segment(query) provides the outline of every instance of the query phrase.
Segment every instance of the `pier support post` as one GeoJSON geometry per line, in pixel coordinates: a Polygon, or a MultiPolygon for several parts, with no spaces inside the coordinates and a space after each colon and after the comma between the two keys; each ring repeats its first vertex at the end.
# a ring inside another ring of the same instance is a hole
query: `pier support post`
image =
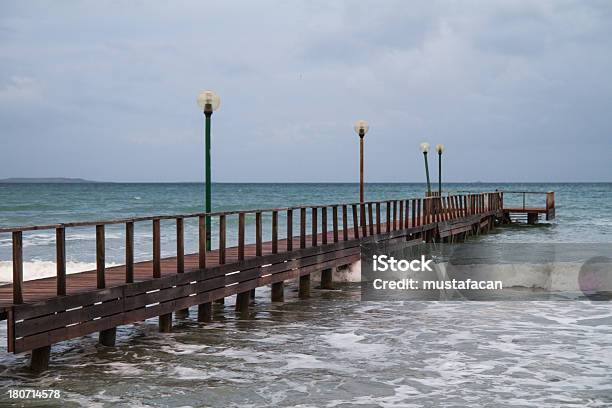
{"type": "Polygon", "coordinates": [[[256,292],[255,288],[254,288],[250,290],[250,303],[254,304],[255,302],[255,298],[256,292]]]}
{"type": "Polygon", "coordinates": [[[184,319],[189,317],[189,309],[187,308],[183,309],[181,309],[176,311],[175,313],[175,317],[178,319],[184,319]]]}
{"type": "Polygon", "coordinates": [[[169,314],[159,315],[159,331],[163,333],[167,333],[172,331],[172,313],[169,314]]]}
{"type": "Polygon", "coordinates": [[[109,328],[111,329],[104,330],[99,332],[99,343],[104,346],[109,347],[114,347],[116,342],[116,328],[109,328]]]}
{"type": "Polygon", "coordinates": [[[224,298],[219,298],[221,299],[216,299],[214,302],[214,303],[223,305],[225,302],[224,303],[224,298]]]}
{"type": "Polygon", "coordinates": [[[272,284],[271,289],[271,301],[274,302],[283,302],[284,300],[284,283],[282,280],[281,282],[277,282],[272,284]]]}
{"type": "Polygon", "coordinates": [[[34,373],[39,373],[48,369],[50,357],[50,351],[52,347],[48,346],[43,347],[32,350],[31,354],[30,367],[31,371],[36,372],[34,373]]]}
{"type": "Polygon", "coordinates": [[[321,289],[333,289],[332,272],[332,270],[333,269],[330,268],[322,270],[321,275],[321,289]]]}
{"type": "Polygon", "coordinates": [[[208,322],[212,321],[212,305],[211,301],[206,303],[200,304],[198,306],[198,322],[208,322]]]}
{"type": "Polygon", "coordinates": [[[251,291],[249,290],[250,291],[242,292],[237,294],[236,301],[235,310],[242,313],[247,312],[250,303],[251,295],[251,291]]]}
{"type": "Polygon", "coordinates": [[[536,213],[528,213],[527,216],[527,221],[529,225],[533,225],[538,223],[538,214],[536,213]]]}
{"type": "Polygon", "coordinates": [[[303,298],[307,298],[310,297],[310,274],[308,274],[300,276],[299,281],[299,297],[303,299],[303,298]]]}

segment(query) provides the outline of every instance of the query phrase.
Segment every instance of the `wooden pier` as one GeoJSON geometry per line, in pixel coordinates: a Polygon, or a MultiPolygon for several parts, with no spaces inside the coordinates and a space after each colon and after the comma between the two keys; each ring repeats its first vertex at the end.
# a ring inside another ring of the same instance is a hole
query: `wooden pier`
{"type": "MultiPolygon", "coordinates": [[[[321,288],[331,288],[332,268],[345,266],[360,260],[361,240],[374,236],[378,241],[439,240],[453,240],[471,233],[487,232],[497,223],[505,221],[508,210],[504,208],[504,193],[496,191],[487,193],[452,194],[435,197],[227,212],[155,216],[106,221],[82,222],[49,225],[0,228],[0,233],[12,234],[13,284],[0,286],[0,320],[7,320],[8,351],[14,353],[32,352],[31,366],[36,372],[47,368],[51,344],[99,332],[100,344],[114,347],[116,327],[159,316],[160,331],[171,331],[173,314],[185,318],[191,306],[197,306],[198,322],[211,321],[211,303],[236,294],[236,311],[246,312],[251,302],[252,291],[261,286],[272,285],[272,301],[283,301],[283,281],[299,279],[299,297],[308,297],[310,292],[310,274],[322,271],[321,288]],[[57,273],[55,277],[23,281],[23,232],[55,229],[57,273]],[[66,275],[66,229],[91,226],[96,232],[96,270],[66,275]],[[125,231],[125,265],[106,268],[105,251],[105,226],[123,224],[125,231]],[[145,262],[134,262],[134,227],[135,223],[150,223],[153,259],[145,262]],[[161,258],[161,221],[174,223],[176,231],[176,255],[169,258],[161,258]],[[218,243],[213,250],[206,250],[210,235],[206,232],[207,217],[218,220],[218,243]],[[198,219],[198,237],[185,237],[185,220],[198,219]],[[226,246],[229,223],[236,223],[238,239],[235,246],[226,246]],[[185,238],[197,240],[199,251],[194,254],[185,254],[185,238]],[[254,237],[246,238],[247,217],[254,222],[254,237]],[[263,221],[269,222],[270,237],[263,237],[263,221]],[[284,222],[281,232],[279,227],[281,218],[284,222]]],[[[554,217],[554,194],[552,204],[554,217]]]]}

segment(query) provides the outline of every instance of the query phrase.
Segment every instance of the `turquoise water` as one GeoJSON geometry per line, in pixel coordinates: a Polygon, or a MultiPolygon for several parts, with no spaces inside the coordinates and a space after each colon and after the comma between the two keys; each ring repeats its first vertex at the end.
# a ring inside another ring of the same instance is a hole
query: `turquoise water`
{"type": "MultiPolygon", "coordinates": [[[[225,305],[215,305],[213,324],[198,324],[193,309],[189,318],[176,321],[173,334],[158,334],[156,319],[118,328],[117,347],[110,349],[98,346],[95,335],[63,342],[52,347],[51,371],[35,378],[24,369],[28,356],[6,354],[6,325],[0,324],[0,406],[10,405],[6,390],[20,388],[52,388],[61,390],[63,407],[129,407],[280,406],[327,407],[484,406],[557,407],[612,406],[612,309],[608,302],[391,302],[361,301],[359,284],[338,285],[336,291],[313,290],[311,300],[298,300],[293,284],[287,285],[284,303],[270,303],[269,288],[258,289],[255,303],[248,318],[235,315],[233,298],[228,298],[225,305]]],[[[121,218],[140,215],[200,212],[203,206],[203,187],[196,184],[0,184],[0,226],[121,218]]],[[[508,226],[477,239],[486,242],[579,242],[612,242],[612,184],[506,184],[456,184],[445,186],[450,190],[490,191],[495,190],[556,191],[556,221],[535,226],[508,226]]],[[[292,205],[354,202],[359,193],[357,184],[215,184],[213,189],[215,211],[288,206],[292,205]]],[[[54,273],[54,231],[38,231],[24,234],[25,274],[33,277],[54,273]]],[[[94,266],[95,231],[91,227],[69,232],[67,239],[69,266],[73,271],[94,266]]],[[[365,187],[367,200],[423,196],[424,184],[370,184],[365,187]]],[[[107,257],[112,264],[123,262],[123,227],[107,229],[107,257]]],[[[10,234],[0,234],[0,279],[10,277],[10,234]]],[[[150,222],[136,228],[138,258],[150,257],[150,222]]],[[[172,256],[174,230],[171,224],[162,224],[162,250],[172,256]]],[[[186,227],[186,249],[195,251],[197,235],[194,224],[186,227]]],[[[506,201],[522,205],[522,197],[506,195],[506,201]]],[[[544,205],[543,196],[528,201],[526,205],[544,205]]],[[[42,401],[37,406],[57,406],[57,401],[42,401]]]]}
{"type": "MultiPolygon", "coordinates": [[[[103,220],[157,214],[181,214],[202,212],[204,191],[202,184],[191,183],[157,184],[91,183],[87,184],[0,184],[0,226],[44,224],[89,220],[103,220]]],[[[511,191],[545,191],[554,190],[556,194],[557,220],[548,226],[535,229],[514,228],[488,238],[513,242],[611,242],[612,236],[612,183],[592,184],[478,184],[451,184],[443,187],[448,190],[492,191],[496,189],[511,191]]],[[[213,210],[220,211],[283,207],[295,205],[355,202],[358,195],[358,184],[213,184],[213,210]]],[[[94,262],[94,227],[68,229],[68,260],[76,262],[94,262]]],[[[29,232],[24,235],[26,260],[53,261],[54,230],[29,232]]],[[[381,184],[366,184],[366,199],[373,200],[412,197],[421,197],[425,189],[425,184],[381,184]]],[[[121,263],[123,258],[123,225],[107,226],[107,258],[110,263],[121,263]]],[[[150,222],[136,224],[137,258],[143,259],[151,255],[150,222]]],[[[162,224],[162,251],[171,256],[174,242],[173,222],[162,224]]],[[[196,225],[188,221],[186,228],[186,246],[188,251],[196,251],[196,225]]],[[[0,261],[10,261],[10,234],[0,234],[0,261]]],[[[526,205],[544,205],[544,195],[527,196],[526,205]]],[[[506,203],[522,205],[522,195],[505,194],[506,203]]],[[[236,222],[228,224],[230,242],[236,237],[236,222]]],[[[213,236],[218,231],[213,224],[213,236]]],[[[264,227],[269,228],[269,223],[264,222],[264,227]]]]}

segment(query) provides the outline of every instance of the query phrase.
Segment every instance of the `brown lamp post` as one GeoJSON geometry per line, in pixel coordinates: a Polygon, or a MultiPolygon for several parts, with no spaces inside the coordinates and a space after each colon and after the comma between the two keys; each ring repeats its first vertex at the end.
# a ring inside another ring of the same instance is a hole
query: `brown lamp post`
{"type": "Polygon", "coordinates": [[[354,128],[355,132],[357,133],[360,139],[360,203],[364,203],[364,138],[369,129],[369,125],[367,121],[363,120],[359,120],[355,123],[354,128]]]}

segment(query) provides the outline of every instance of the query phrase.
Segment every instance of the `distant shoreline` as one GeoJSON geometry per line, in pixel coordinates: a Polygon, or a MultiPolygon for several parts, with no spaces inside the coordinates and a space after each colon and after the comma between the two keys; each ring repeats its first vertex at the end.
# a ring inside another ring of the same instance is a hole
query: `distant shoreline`
{"type": "Polygon", "coordinates": [[[4,183],[7,184],[14,184],[37,183],[63,183],[67,184],[76,183],[100,183],[97,181],[88,180],[80,178],[70,178],[59,177],[55,178],[10,178],[0,179],[0,184],[4,183]]]}

